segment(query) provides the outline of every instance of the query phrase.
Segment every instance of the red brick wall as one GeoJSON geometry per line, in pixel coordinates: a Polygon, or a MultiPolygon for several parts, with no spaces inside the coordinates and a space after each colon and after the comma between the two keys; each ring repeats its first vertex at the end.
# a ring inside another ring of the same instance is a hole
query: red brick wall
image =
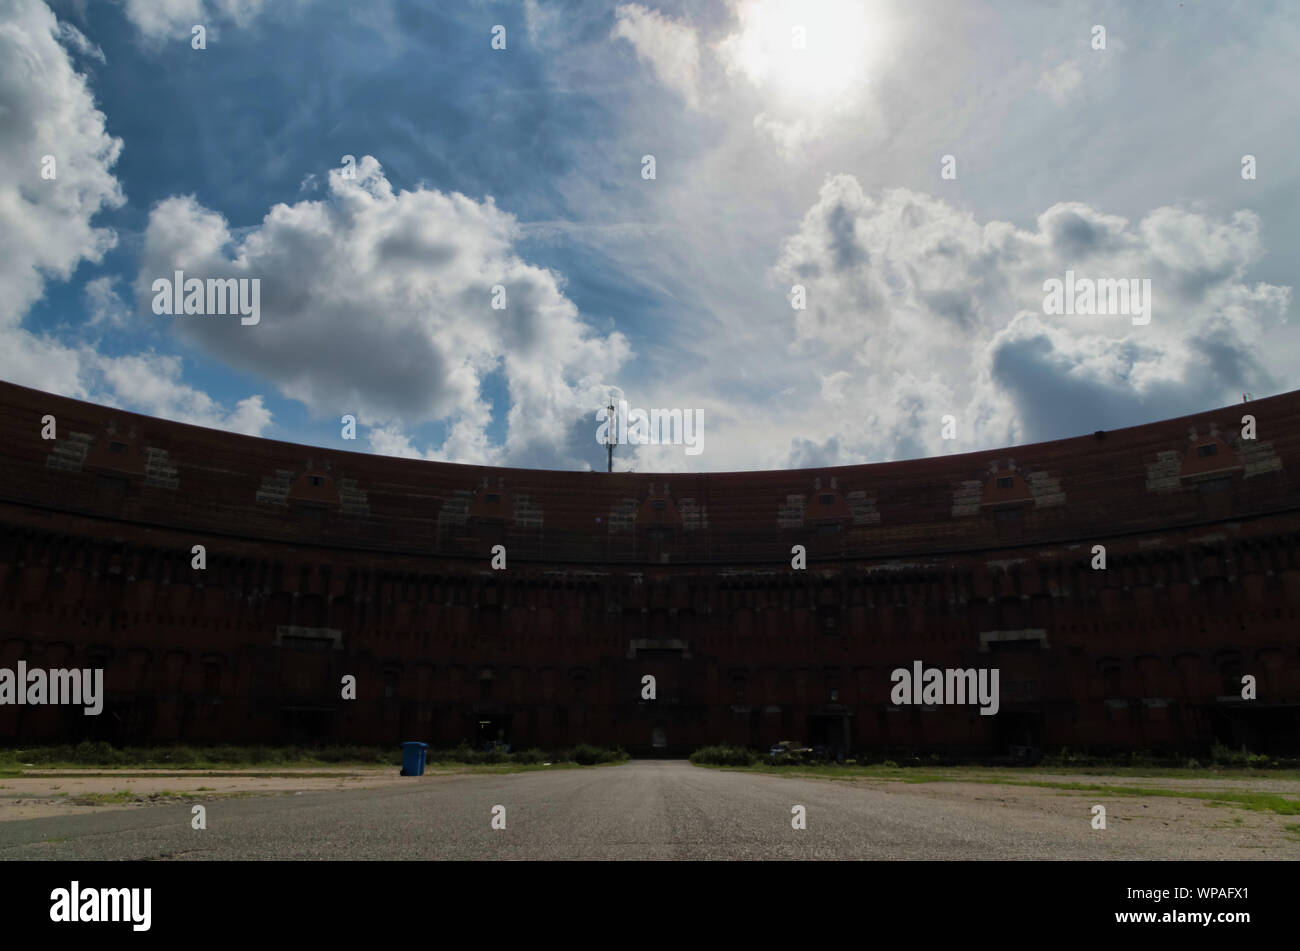
{"type": "Polygon", "coordinates": [[[853,747],[998,750],[1020,745],[1198,749],[1215,739],[1274,749],[1297,744],[1300,676],[1296,610],[1300,592],[1300,393],[1161,423],[1052,443],[909,462],[815,470],[695,475],[538,472],[417,462],[259,440],[152,419],[0,384],[0,666],[104,666],[111,709],[96,719],[65,709],[0,706],[0,739],[25,742],[92,735],[118,740],[428,742],[474,740],[478,719],[505,718],[514,745],[558,746],[583,740],[645,749],[657,725],[675,750],[719,740],[758,745],[806,737],[829,717],[849,715],[853,747]],[[982,718],[975,707],[889,708],[890,671],[918,660],[937,667],[998,667],[1002,683],[1000,715],[982,718]],[[1029,630],[1043,637],[982,651],[980,632],[1029,630]],[[1243,673],[1258,678],[1258,701],[1222,701],[1243,673]],[[339,643],[294,639],[292,628],[333,630],[339,643]],[[641,702],[641,676],[658,677],[658,700],[641,702]],[[1258,440],[1239,439],[1243,412],[1256,416],[1258,440]],[[491,545],[506,545],[508,569],[489,569],[491,545]],[[790,547],[807,546],[808,570],[791,570],[790,547]],[[340,699],[343,675],[357,677],[358,700],[340,699]],[[207,570],[190,568],[192,545],[207,547],[207,570]],[[1106,545],[1107,570],[1091,569],[1092,545],[1106,545]],[[41,439],[43,415],[56,417],[58,440],[41,439]]]}

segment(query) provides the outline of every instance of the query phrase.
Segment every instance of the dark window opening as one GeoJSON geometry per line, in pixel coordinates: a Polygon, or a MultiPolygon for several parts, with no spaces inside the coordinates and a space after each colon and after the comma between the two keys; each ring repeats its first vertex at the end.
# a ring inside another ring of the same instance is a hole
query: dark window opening
{"type": "Polygon", "coordinates": [[[995,520],[998,522],[1017,522],[1022,520],[1022,509],[1018,508],[1004,508],[995,510],[995,520]]]}
{"type": "Polygon", "coordinates": [[[1220,478],[1212,479],[1199,483],[1199,489],[1202,493],[1219,491],[1229,489],[1231,485],[1231,477],[1222,477],[1220,478]]]}
{"type": "Polygon", "coordinates": [[[1002,489],[1012,488],[1013,484],[1013,477],[1000,477],[997,481],[997,488],[1002,489]]]}
{"type": "Polygon", "coordinates": [[[994,640],[988,644],[990,651],[994,653],[1028,651],[1038,651],[1042,649],[1042,640],[1029,638],[1009,640],[994,640]]]}
{"type": "Polygon", "coordinates": [[[127,444],[120,442],[111,442],[109,448],[111,454],[121,454],[125,452],[127,448],[127,444]]]}
{"type": "Polygon", "coordinates": [[[1199,445],[1197,451],[1199,457],[1208,457],[1216,455],[1218,447],[1215,443],[1199,445]]]}
{"type": "Polygon", "coordinates": [[[496,493],[490,493],[486,495],[485,499],[486,503],[495,504],[500,502],[500,495],[496,493]]]}
{"type": "Polygon", "coordinates": [[[820,504],[825,505],[830,505],[834,503],[834,494],[822,494],[819,498],[820,504]]]}
{"type": "Polygon", "coordinates": [[[284,635],[280,640],[280,645],[285,648],[302,650],[327,651],[333,647],[332,639],[320,637],[284,635]]]}
{"type": "Polygon", "coordinates": [[[665,500],[661,499],[656,499],[652,501],[651,506],[652,510],[656,512],[664,512],[666,505],[665,500]]]}
{"type": "Polygon", "coordinates": [[[317,475],[312,475],[307,478],[311,486],[318,487],[322,486],[324,482],[324,477],[317,475]]]}

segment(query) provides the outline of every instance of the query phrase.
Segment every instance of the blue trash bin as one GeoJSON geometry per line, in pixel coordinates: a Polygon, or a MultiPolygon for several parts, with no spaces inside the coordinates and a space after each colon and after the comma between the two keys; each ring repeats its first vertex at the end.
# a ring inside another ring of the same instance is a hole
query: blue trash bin
{"type": "Polygon", "coordinates": [[[401,743],[403,751],[401,776],[422,776],[424,771],[428,744],[416,741],[410,741],[401,743]]]}

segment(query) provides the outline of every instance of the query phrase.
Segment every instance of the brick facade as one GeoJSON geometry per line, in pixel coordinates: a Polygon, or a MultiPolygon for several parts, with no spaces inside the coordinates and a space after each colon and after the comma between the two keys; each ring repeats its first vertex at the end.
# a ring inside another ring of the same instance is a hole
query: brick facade
{"type": "Polygon", "coordinates": [[[1300,392],[1141,427],[1010,449],[866,466],[750,473],[616,474],[499,469],[394,459],[229,435],[0,384],[0,667],[104,667],[109,702],[99,718],[71,708],[0,706],[0,742],[104,738],[118,742],[476,742],[501,734],[518,748],[588,742],[676,752],[718,740],[763,747],[786,738],[855,749],[1004,751],[1017,746],[1204,750],[1214,739],[1260,751],[1300,747],[1300,392]],[[1001,710],[890,705],[890,671],[919,660],[933,667],[999,668],[1001,710]],[[1242,674],[1256,677],[1258,700],[1240,700],[1242,674]],[[657,700],[641,700],[642,676],[657,678],[657,700]],[[358,700],[342,700],[340,680],[356,676],[358,700]],[[506,546],[507,569],[491,570],[492,546],[506,546]],[[806,546],[807,570],[791,569],[793,545],[806,546]],[[1243,414],[1256,417],[1257,439],[1241,439],[1243,414]],[[207,569],[191,568],[192,545],[206,547],[207,569]],[[1096,544],[1106,546],[1107,570],[1090,567],[1096,544]],[[57,439],[41,439],[43,416],[55,417],[57,439]]]}

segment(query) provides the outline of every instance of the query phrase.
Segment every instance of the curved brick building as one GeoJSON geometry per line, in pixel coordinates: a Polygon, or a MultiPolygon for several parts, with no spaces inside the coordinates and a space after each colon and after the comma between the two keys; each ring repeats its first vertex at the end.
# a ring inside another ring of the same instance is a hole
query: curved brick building
{"type": "Polygon", "coordinates": [[[674,752],[717,740],[762,747],[787,738],[844,749],[1005,751],[1018,747],[1202,749],[1217,739],[1261,751],[1296,749],[1300,720],[1300,391],[1161,423],[1010,449],[888,464],[772,472],[655,475],[557,472],[427,463],[236,436],[0,384],[0,667],[104,667],[107,702],[98,718],[71,707],[0,706],[0,739],[12,743],[93,737],[116,741],[479,742],[500,737],[519,747],[589,742],[674,752]],[[976,706],[891,704],[891,671],[920,661],[928,667],[999,670],[999,712],[983,717],[976,706]],[[790,567],[794,545],[806,546],[807,570],[790,567]],[[342,700],[341,680],[356,676],[357,700],[342,700]],[[644,675],[656,677],[657,699],[642,700],[644,675]],[[1245,674],[1256,678],[1257,699],[1241,699],[1245,674]],[[1093,545],[1105,545],[1106,570],[1093,570],[1093,545]],[[506,569],[491,569],[494,545],[506,547],[506,569]],[[1257,439],[1242,439],[1243,414],[1254,416],[1257,439]],[[192,568],[193,545],[206,548],[206,570],[192,568]],[[57,439],[41,438],[44,416],[54,416],[57,439]]]}

